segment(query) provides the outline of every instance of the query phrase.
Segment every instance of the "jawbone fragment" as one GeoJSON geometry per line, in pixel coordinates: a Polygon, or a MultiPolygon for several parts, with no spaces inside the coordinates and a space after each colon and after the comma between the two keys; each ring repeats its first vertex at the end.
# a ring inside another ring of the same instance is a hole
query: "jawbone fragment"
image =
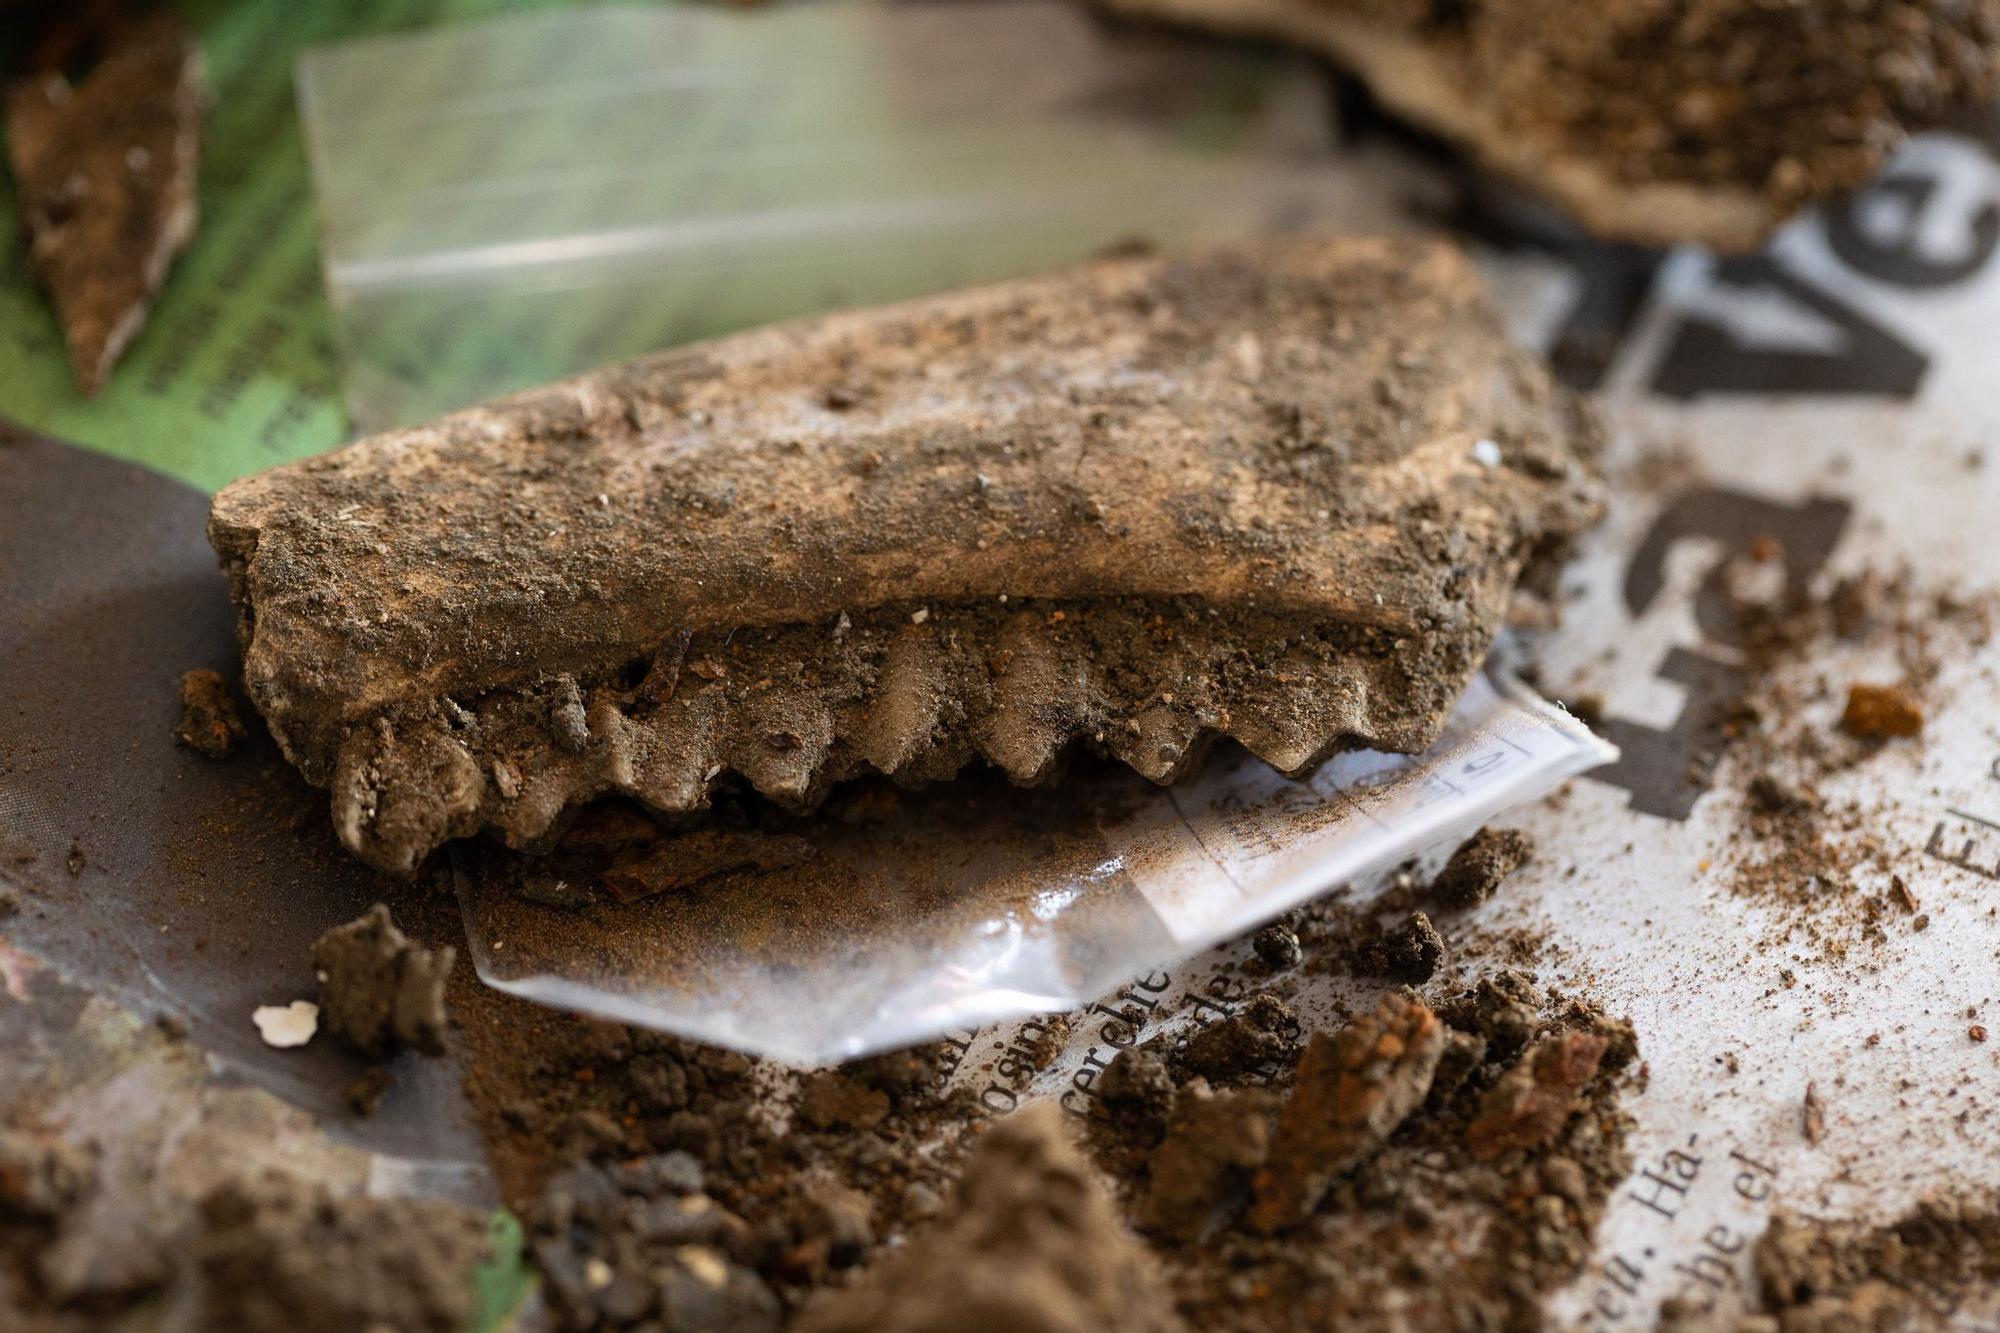
{"type": "Polygon", "coordinates": [[[910,783],[947,778],[977,758],[1035,784],[1079,741],[1165,783],[1192,771],[1222,734],[1289,774],[1349,747],[1419,750],[1434,738],[1487,649],[1524,573],[1543,573],[1599,511],[1593,427],[1534,360],[1506,343],[1465,258],[1438,241],[1309,239],[1172,258],[1110,259],[1064,274],[748,333],[586,375],[236,482],[215,498],[210,530],[240,609],[248,690],[290,759],[331,794],[341,840],[371,865],[408,873],[442,842],[491,828],[516,847],[536,844],[578,803],[620,792],[667,813],[702,809],[717,782],[740,780],[780,803],[808,808],[835,782],[875,770],[910,783]]]}

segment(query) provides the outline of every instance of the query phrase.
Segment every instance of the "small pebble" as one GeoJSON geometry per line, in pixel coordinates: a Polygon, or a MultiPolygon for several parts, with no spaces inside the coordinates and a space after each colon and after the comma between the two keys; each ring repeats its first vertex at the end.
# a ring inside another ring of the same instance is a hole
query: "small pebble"
{"type": "Polygon", "coordinates": [[[1253,937],[1252,946],[1257,957],[1274,970],[1284,970],[1297,966],[1302,958],[1302,948],[1296,933],[1278,922],[1262,927],[1253,937]]]}

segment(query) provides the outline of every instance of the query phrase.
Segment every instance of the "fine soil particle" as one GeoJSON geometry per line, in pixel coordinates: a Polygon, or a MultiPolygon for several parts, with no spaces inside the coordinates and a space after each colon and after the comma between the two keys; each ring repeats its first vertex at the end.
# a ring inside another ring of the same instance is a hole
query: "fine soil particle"
{"type": "Polygon", "coordinates": [[[1783,1333],[1834,1333],[1838,1330],[1944,1327],[1969,1292],[1991,1291],[2000,1278],[2000,1202],[1990,1195],[1929,1198],[1889,1224],[1874,1226],[1809,1219],[1783,1209],[1774,1214],[1751,1256],[1760,1310],[1783,1333]]]}
{"type": "Polygon", "coordinates": [[[406,1046],[429,1056],[445,1053],[445,988],[457,951],[448,945],[432,951],[412,943],[394,924],[388,906],[378,903],[360,918],[322,934],[313,946],[313,960],[321,983],[320,1018],[326,1029],[374,1059],[406,1046]]]}
{"type": "Polygon", "coordinates": [[[1124,1333],[1162,1333],[1183,1328],[1154,1258],[1126,1227],[1112,1200],[1072,1142],[1060,1111],[1044,1103],[1002,1119],[984,1134],[965,1162],[951,1216],[869,1270],[855,1286],[808,1307],[794,1326],[801,1333],[940,1333],[950,1330],[1021,1330],[1025,1333],[1102,1330],[1124,1333]]]}
{"type": "Polygon", "coordinates": [[[1433,898],[1441,907],[1458,909],[1472,907],[1489,899],[1507,878],[1528,861],[1533,853],[1533,841],[1524,833],[1513,829],[1484,828],[1458,847],[1431,886],[1433,898]]]}
{"type": "Polygon", "coordinates": [[[196,1248],[214,1327],[253,1333],[348,1333],[352,1330],[383,1328],[416,1333],[452,1333],[470,1326],[475,1292],[473,1270],[491,1254],[485,1213],[437,1199],[338,1198],[286,1176],[271,1175],[223,1186],[202,1201],[196,1248]]]}
{"type": "Polygon", "coordinates": [[[1858,683],[1851,686],[1841,720],[1842,729],[1851,735],[1865,739],[1909,738],[1921,734],[1924,724],[1924,712],[1915,697],[1904,686],[1858,683]]]}
{"type": "Polygon", "coordinates": [[[210,669],[196,669],[183,674],[180,683],[181,716],[175,730],[176,739],[181,743],[211,758],[224,759],[247,733],[235,700],[221,675],[210,669]]]}

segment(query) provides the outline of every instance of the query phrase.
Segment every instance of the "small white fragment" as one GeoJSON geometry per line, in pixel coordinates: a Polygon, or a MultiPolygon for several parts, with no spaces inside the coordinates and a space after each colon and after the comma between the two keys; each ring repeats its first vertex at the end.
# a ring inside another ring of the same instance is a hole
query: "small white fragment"
{"type": "Polygon", "coordinates": [[[298,1000],[282,1006],[274,1005],[260,1006],[253,1013],[253,1019],[264,1042],[274,1048],[284,1049],[304,1046],[316,1034],[319,1008],[314,1002],[298,1000]]]}
{"type": "Polygon", "coordinates": [[[1245,330],[1237,339],[1232,349],[1233,357],[1243,377],[1250,380],[1256,380],[1262,378],[1264,363],[1263,350],[1260,341],[1254,333],[1245,330]]]}
{"type": "Polygon", "coordinates": [[[610,1286],[615,1276],[609,1264],[601,1258],[593,1257],[586,1261],[583,1272],[585,1283],[591,1290],[600,1291],[610,1286]]]}
{"type": "Polygon", "coordinates": [[[1501,451],[1497,443],[1490,439],[1482,438],[1475,443],[1472,452],[1474,460],[1486,468],[1497,468],[1502,462],[1501,451]]]}
{"type": "Polygon", "coordinates": [[[847,612],[841,611],[838,616],[831,633],[835,639],[843,638],[851,629],[851,620],[847,612]]]}
{"type": "Polygon", "coordinates": [[[713,1249],[705,1246],[692,1245],[681,1247],[677,1252],[677,1256],[692,1276],[710,1289],[719,1289],[726,1285],[728,1280],[728,1268],[725,1260],[713,1249]]]}
{"type": "Polygon", "coordinates": [[[911,614],[911,623],[918,625],[924,624],[930,618],[930,611],[928,607],[918,609],[911,614]]]}

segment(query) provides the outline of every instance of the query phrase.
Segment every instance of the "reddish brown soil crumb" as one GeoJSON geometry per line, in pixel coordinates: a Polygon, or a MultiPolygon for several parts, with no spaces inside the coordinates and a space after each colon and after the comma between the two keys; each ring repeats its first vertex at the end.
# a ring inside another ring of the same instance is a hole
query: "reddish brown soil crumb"
{"type": "Polygon", "coordinates": [[[1920,705],[1907,689],[1899,685],[1854,684],[1850,688],[1840,725],[1848,734],[1865,739],[1907,738],[1921,734],[1925,715],[1920,705]]]}
{"type": "Polygon", "coordinates": [[[891,1106],[886,1095],[836,1071],[824,1071],[808,1077],[802,1086],[797,1105],[797,1115],[807,1125],[816,1129],[840,1129],[869,1130],[880,1124],[888,1115],[891,1106]]]}
{"type": "Polygon", "coordinates": [[[1275,1148],[1257,1175],[1251,1225],[1266,1233],[1298,1224],[1315,1210],[1333,1181],[1374,1152],[1425,1099],[1446,1041],[1444,1028],[1428,1006],[1393,994],[1384,997],[1376,1011],[1332,1036],[1315,1031],[1296,1072],[1293,1090],[1280,1117],[1275,1148]]]}
{"type": "Polygon", "coordinates": [[[1826,1130],[1826,1116],[1825,1105],[1818,1093],[1816,1083],[1808,1082],[1801,1107],[1801,1132],[1808,1143],[1816,1146],[1823,1140],[1826,1130]]]}
{"type": "Polygon", "coordinates": [[[224,759],[247,733],[243,720],[228,686],[217,671],[198,668],[183,674],[180,683],[181,716],[175,730],[176,739],[181,743],[211,758],[224,759]]]}
{"type": "Polygon", "coordinates": [[[320,1006],[322,1026],[372,1058],[380,1058],[402,1045],[429,1055],[443,1055],[445,1022],[444,990],[457,951],[447,945],[434,951],[414,944],[394,924],[387,906],[379,903],[357,920],[325,932],[313,945],[313,960],[321,982],[320,1006]]]}
{"type": "Polygon", "coordinates": [[[1060,1111],[1044,1103],[1001,1120],[985,1134],[966,1162],[952,1216],[869,1271],[856,1286],[808,1307],[794,1326],[802,1333],[939,1333],[968,1329],[1019,1330],[1026,1333],[1103,1330],[1119,1333],[1165,1333],[1182,1327],[1155,1261],[1123,1223],[1115,1206],[1069,1138],[1060,1111]]]}
{"type": "Polygon", "coordinates": [[[1580,1093],[1595,1076],[1609,1040],[1598,1033],[1571,1032],[1539,1042],[1483,1096],[1476,1119],[1467,1127],[1467,1141],[1477,1159],[1486,1162],[1511,1149],[1534,1150],[1549,1142],[1573,1113],[1580,1093]]]}

